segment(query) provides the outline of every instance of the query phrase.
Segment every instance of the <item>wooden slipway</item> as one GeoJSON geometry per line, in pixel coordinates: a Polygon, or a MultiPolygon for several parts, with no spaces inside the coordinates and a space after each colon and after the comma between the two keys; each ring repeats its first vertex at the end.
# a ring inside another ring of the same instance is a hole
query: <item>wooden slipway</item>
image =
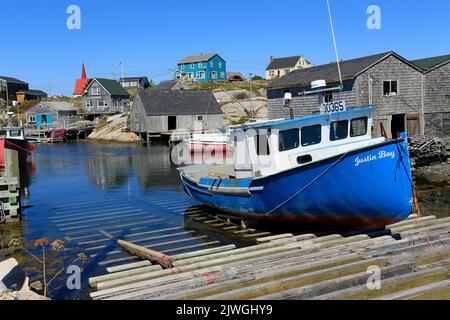
{"type": "Polygon", "coordinates": [[[182,299],[246,300],[251,299],[318,299],[322,300],[375,299],[450,299],[450,218],[438,219],[434,216],[421,218],[413,215],[407,220],[388,227],[394,236],[371,238],[367,235],[359,235],[345,238],[340,235],[317,237],[313,234],[301,235],[285,234],[256,239],[259,244],[239,249],[232,245],[174,255],[171,267],[167,268],[144,261],[106,269],[109,273],[89,280],[92,289],[91,296],[95,300],[182,299]]]}

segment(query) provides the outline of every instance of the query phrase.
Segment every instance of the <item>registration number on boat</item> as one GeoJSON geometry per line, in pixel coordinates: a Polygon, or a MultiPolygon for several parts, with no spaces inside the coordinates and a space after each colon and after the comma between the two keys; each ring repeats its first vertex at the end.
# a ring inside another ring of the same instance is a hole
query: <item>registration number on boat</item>
{"type": "Polygon", "coordinates": [[[346,111],[346,105],[345,101],[335,101],[337,102],[323,103],[320,106],[320,112],[323,114],[329,113],[336,112],[346,111]]]}

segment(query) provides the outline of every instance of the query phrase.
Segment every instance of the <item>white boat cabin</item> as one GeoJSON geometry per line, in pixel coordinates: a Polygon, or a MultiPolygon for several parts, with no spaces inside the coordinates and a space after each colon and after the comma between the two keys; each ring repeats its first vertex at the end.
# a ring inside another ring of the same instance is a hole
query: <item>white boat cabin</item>
{"type": "Polygon", "coordinates": [[[290,120],[276,121],[253,125],[243,126],[233,130],[231,138],[235,143],[234,162],[234,178],[239,179],[254,178],[267,176],[309,164],[357,149],[384,142],[386,138],[372,138],[372,114],[374,107],[364,108],[335,113],[316,115],[290,120]]]}
{"type": "Polygon", "coordinates": [[[21,140],[25,140],[25,133],[23,127],[2,127],[4,128],[0,128],[0,137],[2,137],[8,139],[21,140]]]}

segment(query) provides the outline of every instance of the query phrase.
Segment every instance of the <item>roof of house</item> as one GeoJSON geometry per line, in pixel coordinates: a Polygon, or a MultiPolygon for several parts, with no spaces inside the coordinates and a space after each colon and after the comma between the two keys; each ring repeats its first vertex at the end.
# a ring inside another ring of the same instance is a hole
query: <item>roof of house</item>
{"type": "Polygon", "coordinates": [[[41,90],[20,90],[16,93],[19,94],[21,94],[37,96],[47,96],[47,93],[41,90]]]}
{"type": "Polygon", "coordinates": [[[212,53],[212,54],[201,55],[197,55],[185,57],[185,58],[178,62],[178,64],[194,63],[199,62],[203,62],[208,61],[215,56],[219,54],[216,53],[212,53]]]}
{"type": "Polygon", "coordinates": [[[170,115],[195,115],[218,114],[222,114],[222,111],[212,91],[210,90],[169,90],[165,91],[159,90],[140,90],[138,94],[141,100],[147,115],[149,116],[170,115]]]}
{"type": "Polygon", "coordinates": [[[95,81],[97,81],[110,95],[115,96],[129,96],[129,93],[120,85],[118,81],[110,79],[100,78],[94,78],[93,80],[92,78],[88,85],[83,92],[87,92],[86,91],[91,84],[95,81]]]}
{"type": "Polygon", "coordinates": [[[414,64],[418,67],[425,71],[428,71],[442,64],[450,61],[450,55],[442,55],[444,56],[439,56],[422,59],[411,61],[414,64]]]}
{"type": "Polygon", "coordinates": [[[246,78],[241,74],[243,73],[237,72],[227,72],[227,79],[235,78],[238,77],[244,79],[242,80],[246,80],[246,78]]]}
{"type": "Polygon", "coordinates": [[[84,78],[76,80],[75,88],[74,91],[74,95],[77,96],[81,95],[83,92],[88,83],[89,83],[90,79],[84,78]]]}
{"type": "Polygon", "coordinates": [[[134,77],[124,77],[119,79],[119,82],[124,81],[134,81],[139,80],[139,81],[148,79],[147,76],[138,76],[134,77]]]}
{"type": "Polygon", "coordinates": [[[162,81],[156,86],[150,89],[155,90],[166,91],[171,90],[176,86],[179,81],[180,80],[166,80],[162,81]]]}
{"type": "Polygon", "coordinates": [[[296,56],[287,57],[279,58],[274,58],[266,69],[266,70],[281,69],[285,68],[294,67],[302,56],[298,55],[296,56]]]}
{"type": "MultiPolygon", "coordinates": [[[[296,70],[280,78],[273,80],[269,85],[269,87],[280,87],[303,86],[307,86],[312,82],[318,80],[325,80],[328,82],[339,82],[339,77],[337,63],[333,63],[316,66],[304,69],[296,70]]],[[[343,80],[353,79],[365,70],[392,55],[395,56],[416,69],[420,71],[419,68],[407,60],[403,58],[394,52],[393,51],[383,53],[340,62],[341,73],[343,80]]]]}
{"type": "Polygon", "coordinates": [[[15,78],[3,76],[0,76],[0,80],[3,80],[10,83],[23,84],[27,85],[28,83],[25,82],[17,79],[15,78]]]}
{"type": "Polygon", "coordinates": [[[75,111],[77,110],[74,104],[72,103],[67,102],[63,101],[45,101],[39,103],[30,109],[29,112],[31,112],[35,110],[33,109],[38,109],[43,106],[46,106],[51,108],[57,111],[75,111]]]}

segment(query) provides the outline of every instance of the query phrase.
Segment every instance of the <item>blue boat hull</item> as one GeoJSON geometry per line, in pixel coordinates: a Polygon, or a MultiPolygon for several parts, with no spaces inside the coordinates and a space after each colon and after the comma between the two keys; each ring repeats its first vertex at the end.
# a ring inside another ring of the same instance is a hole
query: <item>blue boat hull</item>
{"type": "Polygon", "coordinates": [[[412,181],[409,154],[405,139],[399,139],[354,151],[267,177],[247,180],[227,180],[206,178],[196,181],[181,173],[186,193],[199,201],[229,214],[245,218],[287,221],[296,221],[343,225],[349,227],[376,228],[408,218],[412,211],[412,181]],[[245,193],[232,193],[233,188],[249,191],[245,193]],[[221,186],[231,192],[217,192],[221,186]]]}

